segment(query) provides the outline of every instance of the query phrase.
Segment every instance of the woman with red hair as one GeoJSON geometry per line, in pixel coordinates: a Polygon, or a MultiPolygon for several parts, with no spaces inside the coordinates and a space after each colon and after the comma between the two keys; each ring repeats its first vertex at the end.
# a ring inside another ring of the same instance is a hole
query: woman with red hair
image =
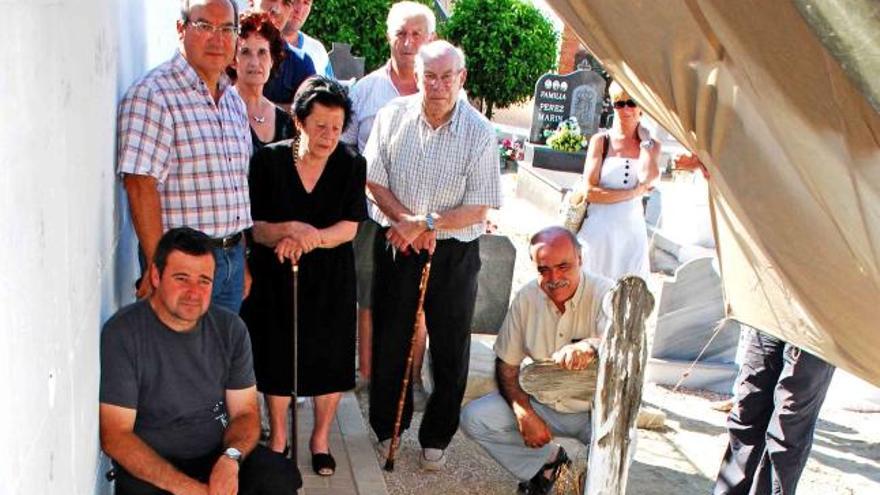
{"type": "Polygon", "coordinates": [[[290,115],[263,95],[264,86],[280,65],[285,56],[284,41],[279,30],[275,27],[266,13],[248,12],[240,17],[240,28],[235,62],[227,70],[247,108],[254,152],[269,143],[291,138],[294,132],[294,126],[290,115]]]}

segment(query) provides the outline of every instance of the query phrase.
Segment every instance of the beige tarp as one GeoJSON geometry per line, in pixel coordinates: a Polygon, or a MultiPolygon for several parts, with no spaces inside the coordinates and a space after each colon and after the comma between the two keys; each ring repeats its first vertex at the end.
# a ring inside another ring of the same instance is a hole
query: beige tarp
{"type": "Polygon", "coordinates": [[[880,385],[880,175],[880,116],[822,45],[789,0],[547,0],[554,9],[578,35],[609,71],[659,123],[702,159],[709,169],[724,287],[731,316],[798,345],[875,384],[880,385]]]}

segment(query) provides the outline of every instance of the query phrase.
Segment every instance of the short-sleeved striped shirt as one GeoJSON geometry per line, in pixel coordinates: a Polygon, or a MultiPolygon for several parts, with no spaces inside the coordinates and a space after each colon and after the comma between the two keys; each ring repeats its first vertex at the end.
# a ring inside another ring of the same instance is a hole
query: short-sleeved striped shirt
{"type": "MultiPolygon", "coordinates": [[[[465,205],[482,205],[496,208],[501,206],[501,189],[496,135],[490,123],[463,98],[457,101],[450,121],[434,130],[423,117],[421,93],[395,99],[378,112],[364,154],[368,164],[368,181],[390,189],[399,202],[414,214],[438,213],[465,205]]],[[[462,229],[438,231],[437,239],[454,238],[467,243],[483,234],[484,224],[477,223],[462,229]]],[[[389,220],[376,209],[370,213],[378,223],[388,226],[389,220]]]]}
{"type": "Polygon", "coordinates": [[[221,78],[219,102],[215,103],[207,87],[179,51],[173,58],[157,67],[129,89],[120,104],[118,116],[118,173],[151,176],[157,179],[161,205],[163,229],[186,226],[202,231],[212,237],[224,237],[241,231],[252,225],[247,178],[251,149],[251,139],[245,104],[224,74],[221,78]]]}

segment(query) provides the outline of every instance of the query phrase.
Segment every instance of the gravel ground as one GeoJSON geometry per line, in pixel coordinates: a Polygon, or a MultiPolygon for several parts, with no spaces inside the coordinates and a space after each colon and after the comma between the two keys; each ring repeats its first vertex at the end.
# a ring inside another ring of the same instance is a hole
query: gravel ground
{"type": "MultiPolygon", "coordinates": [[[[668,388],[647,383],[643,400],[645,404],[663,410],[668,417],[663,431],[640,430],[635,462],[631,468],[627,494],[652,495],[709,493],[726,443],[725,414],[711,409],[711,403],[726,398],[711,392],[681,389],[674,393],[668,388]]],[[[880,428],[877,414],[859,413],[826,407],[822,412],[817,427],[813,450],[799,486],[798,495],[823,495],[828,494],[873,495],[880,493],[880,428]]],[[[480,447],[459,432],[449,446],[447,470],[439,473],[427,473],[418,468],[419,447],[416,433],[422,414],[416,413],[412,422],[412,429],[404,434],[394,473],[384,473],[389,494],[397,495],[515,494],[517,481],[484,453],[480,447]]],[[[491,220],[498,225],[498,233],[507,235],[518,249],[513,284],[514,291],[533,277],[525,247],[531,234],[553,220],[536,213],[528,204],[514,198],[516,174],[508,173],[503,176],[505,204],[502,210],[491,215],[491,220]]],[[[560,439],[575,461],[576,469],[585,466],[585,450],[574,441],[560,439]]],[[[359,392],[358,397],[364,416],[368,418],[366,392],[359,392]]],[[[661,286],[662,276],[658,275],[649,284],[654,288],[661,286]]]]}

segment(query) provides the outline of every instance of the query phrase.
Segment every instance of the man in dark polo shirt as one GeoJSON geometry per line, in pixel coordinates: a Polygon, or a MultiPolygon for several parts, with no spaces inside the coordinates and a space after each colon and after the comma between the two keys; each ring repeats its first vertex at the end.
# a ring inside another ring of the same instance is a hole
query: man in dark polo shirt
{"type": "Polygon", "coordinates": [[[117,495],[136,494],[294,494],[302,482],[295,466],[285,458],[258,445],[259,418],[250,342],[246,327],[237,315],[210,303],[215,264],[208,235],[186,227],[171,229],[160,239],[148,275],[154,288],[150,297],[120,309],[104,326],[101,347],[100,431],[102,449],[115,462],[117,495]]]}

